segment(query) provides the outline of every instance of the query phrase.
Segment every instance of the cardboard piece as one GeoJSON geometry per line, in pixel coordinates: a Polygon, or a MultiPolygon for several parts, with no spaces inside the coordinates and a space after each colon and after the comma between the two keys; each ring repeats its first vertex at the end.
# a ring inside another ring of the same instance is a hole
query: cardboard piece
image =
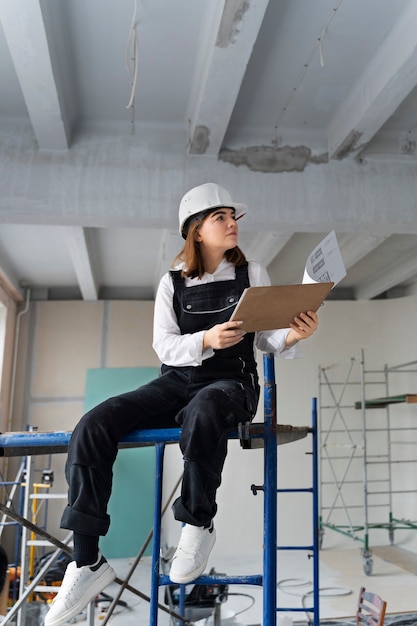
{"type": "Polygon", "coordinates": [[[251,287],[245,289],[230,319],[231,320],[243,321],[243,329],[248,332],[286,328],[302,312],[312,311],[316,312],[324,301],[334,284],[333,282],[316,283],[281,286],[251,287]]]}

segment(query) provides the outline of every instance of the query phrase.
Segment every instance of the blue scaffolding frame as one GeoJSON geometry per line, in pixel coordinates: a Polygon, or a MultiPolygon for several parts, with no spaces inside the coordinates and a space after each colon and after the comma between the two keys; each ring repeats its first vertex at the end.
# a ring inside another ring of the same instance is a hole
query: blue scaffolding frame
{"type": "MultiPolygon", "coordinates": [[[[276,626],[278,611],[311,613],[313,617],[313,626],[319,626],[319,526],[318,491],[317,400],[313,397],[312,408],[312,426],[308,429],[312,437],[312,485],[305,488],[278,489],[277,463],[278,459],[277,441],[276,391],[274,358],[272,354],[265,354],[263,362],[264,370],[264,423],[250,430],[250,437],[263,439],[264,455],[264,485],[251,487],[254,494],[261,490],[264,495],[263,552],[263,574],[235,576],[202,575],[193,584],[234,584],[263,586],[263,623],[269,626],[276,626]],[[277,607],[277,550],[304,550],[312,552],[313,564],[313,604],[308,607],[277,607]],[[307,545],[279,546],[277,540],[277,510],[279,493],[297,493],[304,492],[312,494],[312,543],[307,545]]],[[[154,445],[156,450],[154,517],[152,544],[152,571],[150,603],[150,626],[158,626],[158,602],[159,590],[161,586],[172,584],[168,576],[160,573],[161,524],[164,450],[167,444],[179,441],[180,429],[134,431],[121,442],[121,446],[126,445],[154,445]]],[[[7,433],[0,435],[0,454],[7,455],[15,454],[20,450],[22,457],[26,454],[40,454],[66,451],[71,434],[70,432],[42,433],[42,432],[7,433]]],[[[180,615],[184,615],[184,592],[179,609],[180,615]]],[[[239,433],[231,432],[230,438],[235,439],[239,438],[239,433]]]]}

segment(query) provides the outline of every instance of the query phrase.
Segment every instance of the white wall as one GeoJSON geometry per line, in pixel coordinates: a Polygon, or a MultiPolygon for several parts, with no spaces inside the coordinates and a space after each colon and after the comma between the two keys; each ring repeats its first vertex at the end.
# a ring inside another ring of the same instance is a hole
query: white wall
{"type": "MultiPolygon", "coordinates": [[[[15,428],[20,429],[27,421],[44,430],[72,428],[81,415],[86,371],[87,367],[110,367],[155,366],[156,360],[151,345],[153,305],[148,302],[45,302],[33,305],[29,316],[25,344],[22,348],[18,386],[19,400],[16,407],[15,428]]],[[[326,365],[359,356],[363,347],[367,367],[380,370],[385,364],[394,365],[417,359],[417,338],[413,330],[417,300],[417,295],[402,299],[358,302],[328,302],[319,310],[320,326],[316,335],[303,344],[303,358],[295,360],[276,360],[276,368],[279,423],[310,426],[312,398],[319,395],[318,375],[319,365],[326,365]]],[[[218,538],[213,555],[239,555],[243,546],[246,554],[260,556],[262,549],[263,495],[252,496],[250,485],[263,483],[263,453],[259,450],[242,450],[237,442],[231,442],[218,498],[219,511],[216,521],[218,538]]],[[[279,502],[279,542],[286,544],[311,542],[311,501],[309,497],[284,495],[279,502]]],[[[279,447],[279,486],[307,487],[311,485],[311,457],[307,454],[311,449],[311,440],[307,439],[279,447]]],[[[182,470],[182,461],[177,445],[167,448],[164,492],[168,494],[182,470]]],[[[169,510],[163,521],[164,538],[169,546],[176,543],[180,528],[169,510]]],[[[56,491],[65,491],[63,472],[64,455],[56,455],[52,461],[56,476],[56,491]]],[[[50,531],[62,536],[58,528],[60,510],[50,512],[50,531]]],[[[330,532],[325,542],[329,547],[343,544],[349,540],[330,532]]],[[[416,407],[403,405],[398,419],[415,418],[416,407]]],[[[417,392],[417,381],[406,379],[402,393],[417,392]]],[[[407,515],[416,515],[415,498],[406,498],[407,515]]],[[[404,466],[402,475],[415,486],[415,472],[404,466]]],[[[261,410],[257,419],[262,419],[261,410]]]]}
{"type": "MultiPolygon", "coordinates": [[[[415,296],[401,299],[357,302],[328,302],[319,310],[320,324],[317,334],[303,344],[303,358],[295,360],[276,360],[278,423],[311,426],[312,397],[319,397],[319,367],[360,356],[364,348],[366,368],[382,370],[386,363],[391,366],[417,359],[417,336],[412,330],[417,303],[415,296]]],[[[253,496],[250,490],[251,484],[261,485],[263,481],[263,453],[259,450],[242,450],[237,442],[231,442],[218,497],[219,510],[217,518],[218,538],[213,555],[214,562],[217,555],[247,553],[260,554],[262,547],[263,493],[253,496]]],[[[311,499],[303,495],[283,495],[279,496],[279,540],[280,544],[311,543],[311,499]]],[[[311,439],[309,438],[279,447],[279,487],[311,487],[311,439]]],[[[166,462],[169,468],[166,493],[181,471],[181,460],[176,450],[169,449],[166,462]]],[[[392,388],[393,393],[417,393],[417,375],[403,375],[399,384],[402,391],[392,388]]],[[[351,540],[328,529],[323,546],[351,545],[351,540]]],[[[412,517],[417,515],[415,497],[399,498],[399,507],[412,517]]],[[[175,545],[178,531],[168,515],[164,524],[169,544],[175,545]]],[[[417,405],[397,407],[399,419],[406,421],[409,416],[416,418],[417,405]]],[[[413,468],[408,465],[400,470],[410,479],[412,488],[417,489],[413,468]]],[[[396,541],[412,540],[414,534],[404,532],[396,535],[396,541]]],[[[376,535],[380,543],[387,543],[387,535],[376,535]]],[[[262,420],[262,396],[257,420],[262,420]]],[[[262,357],[259,364],[262,371],[262,357]]]]}

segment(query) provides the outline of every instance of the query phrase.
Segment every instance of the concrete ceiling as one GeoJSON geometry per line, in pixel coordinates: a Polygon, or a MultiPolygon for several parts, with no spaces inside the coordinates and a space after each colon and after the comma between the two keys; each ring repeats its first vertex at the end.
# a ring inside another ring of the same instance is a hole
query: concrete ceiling
{"type": "Polygon", "coordinates": [[[416,0],[161,0],[0,0],[0,280],[19,298],[29,286],[32,298],[131,298],[152,299],[161,274],[166,271],[182,244],[177,231],[177,206],[184,191],[201,182],[216,181],[228,187],[235,199],[248,204],[250,213],[240,224],[240,243],[249,258],[265,263],[274,284],[301,283],[306,256],[326,234],[335,229],[348,275],[332,292],[333,299],[365,299],[402,296],[417,292],[417,4],[416,0]]]}

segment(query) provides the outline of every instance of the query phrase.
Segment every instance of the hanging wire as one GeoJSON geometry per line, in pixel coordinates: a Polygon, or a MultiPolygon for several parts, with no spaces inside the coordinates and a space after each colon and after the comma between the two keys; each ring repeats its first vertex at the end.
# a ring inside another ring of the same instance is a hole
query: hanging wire
{"type": "Polygon", "coordinates": [[[343,0],[338,0],[337,5],[333,8],[321,33],[314,44],[310,53],[305,63],[298,79],[282,108],[274,128],[276,132],[294,97],[303,80],[312,61],[319,50],[320,62],[321,67],[325,67],[324,66],[323,41],[327,30],[343,0]]]}
{"type": "Polygon", "coordinates": [[[324,67],[323,43],[324,38],[327,30],[329,26],[341,4],[343,0],[338,0],[338,2],[337,6],[333,8],[332,12],[329,17],[323,29],[319,38],[318,39],[318,43],[320,58],[320,63],[321,67],[324,67]]]}
{"type": "Polygon", "coordinates": [[[132,74],[131,95],[126,109],[131,109],[131,115],[132,131],[134,130],[135,116],[135,106],[136,90],[138,67],[138,50],[137,19],[136,19],[138,7],[137,0],[134,0],[134,11],[126,49],[126,67],[128,72],[132,74]]]}
{"type": "Polygon", "coordinates": [[[405,142],[405,152],[409,154],[414,153],[416,149],[416,141],[412,139],[412,135],[413,131],[417,128],[417,123],[415,123],[412,127],[407,130],[405,142]]]}

